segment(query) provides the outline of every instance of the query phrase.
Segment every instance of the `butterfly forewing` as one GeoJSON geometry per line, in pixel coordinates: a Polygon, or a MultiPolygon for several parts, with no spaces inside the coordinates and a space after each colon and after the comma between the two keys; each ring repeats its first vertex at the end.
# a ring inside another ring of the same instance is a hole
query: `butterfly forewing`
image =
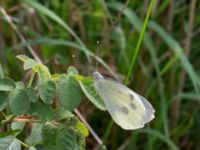
{"type": "Polygon", "coordinates": [[[105,104],[114,121],[118,124],[124,129],[134,129],[141,128],[145,125],[144,124],[148,122],[154,118],[154,110],[150,103],[145,99],[122,84],[111,80],[104,79],[100,79],[95,81],[94,80],[95,88],[104,101],[105,104]]]}

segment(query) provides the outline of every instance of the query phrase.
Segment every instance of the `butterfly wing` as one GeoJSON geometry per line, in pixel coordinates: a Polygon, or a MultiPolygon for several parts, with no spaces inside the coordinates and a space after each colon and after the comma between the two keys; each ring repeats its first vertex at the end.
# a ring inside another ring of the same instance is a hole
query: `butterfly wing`
{"type": "Polygon", "coordinates": [[[103,99],[106,106],[114,121],[124,129],[130,130],[135,129],[142,128],[143,126],[154,118],[154,113],[155,111],[151,105],[147,100],[130,89],[122,84],[114,81],[105,79],[100,79],[102,80],[98,80],[94,81],[94,85],[96,90],[98,93],[102,98],[103,99]]]}

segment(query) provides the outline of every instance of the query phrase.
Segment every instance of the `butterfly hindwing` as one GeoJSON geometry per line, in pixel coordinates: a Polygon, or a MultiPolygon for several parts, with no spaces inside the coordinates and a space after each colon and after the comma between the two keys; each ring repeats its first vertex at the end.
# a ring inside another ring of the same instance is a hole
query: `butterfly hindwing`
{"type": "Polygon", "coordinates": [[[147,100],[131,90],[127,87],[120,83],[111,80],[103,79],[105,78],[98,80],[94,81],[95,88],[104,101],[105,104],[114,121],[122,127],[122,128],[127,129],[134,129],[141,128],[145,125],[144,124],[150,121],[154,118],[154,110],[150,103],[147,100]]]}

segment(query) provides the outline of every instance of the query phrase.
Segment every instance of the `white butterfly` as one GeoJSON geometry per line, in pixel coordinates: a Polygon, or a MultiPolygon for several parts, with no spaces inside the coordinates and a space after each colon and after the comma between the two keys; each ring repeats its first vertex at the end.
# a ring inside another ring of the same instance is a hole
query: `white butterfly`
{"type": "Polygon", "coordinates": [[[108,111],[112,117],[115,122],[124,129],[129,130],[136,129],[144,127],[144,123],[145,124],[149,122],[155,117],[154,114],[155,111],[151,104],[144,98],[133,91],[124,85],[115,81],[109,80],[104,78],[100,73],[96,71],[96,72],[93,73],[94,83],[95,90],[96,90],[103,100],[108,111]]]}

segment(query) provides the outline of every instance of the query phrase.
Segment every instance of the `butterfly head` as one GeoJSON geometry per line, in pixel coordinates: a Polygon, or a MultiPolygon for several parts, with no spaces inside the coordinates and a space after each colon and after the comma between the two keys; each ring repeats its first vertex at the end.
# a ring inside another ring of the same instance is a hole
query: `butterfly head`
{"type": "Polygon", "coordinates": [[[99,80],[105,78],[97,71],[96,70],[93,74],[93,76],[94,80],[98,81],[99,80]]]}

